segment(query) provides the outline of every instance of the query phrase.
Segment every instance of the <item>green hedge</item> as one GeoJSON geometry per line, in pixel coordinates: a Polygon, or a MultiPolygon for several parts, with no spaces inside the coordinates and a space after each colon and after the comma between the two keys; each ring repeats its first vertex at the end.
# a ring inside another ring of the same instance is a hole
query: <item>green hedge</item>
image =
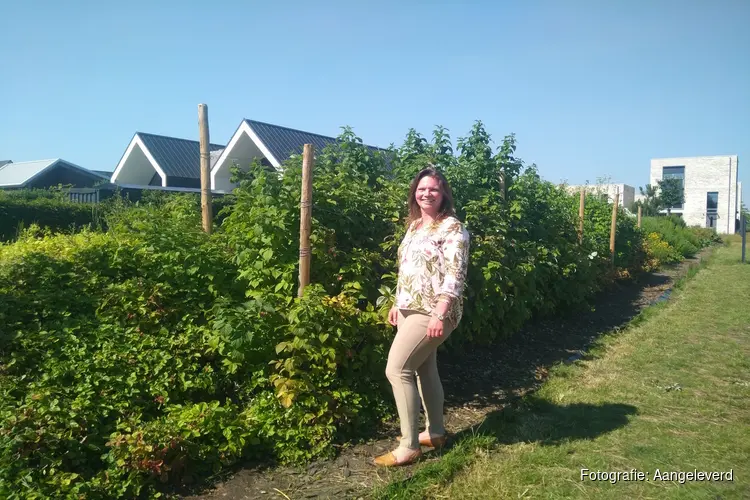
{"type": "MultiPolygon", "coordinates": [[[[95,205],[69,202],[62,192],[56,189],[26,189],[11,191],[0,191],[0,242],[15,241],[22,230],[33,225],[39,226],[42,231],[70,233],[79,231],[85,227],[95,227],[106,230],[106,214],[114,210],[136,205],[162,205],[173,198],[188,197],[200,208],[200,195],[196,194],[189,195],[155,190],[144,190],[140,200],[132,202],[117,195],[106,199],[95,205]]],[[[221,225],[226,213],[223,209],[234,204],[234,197],[230,195],[212,197],[214,221],[217,226],[221,225]]]]}
{"type": "Polygon", "coordinates": [[[383,367],[394,332],[385,319],[392,302],[396,275],[396,250],[404,232],[405,202],[409,181],[428,161],[439,165],[451,182],[461,218],[471,232],[471,252],[464,320],[448,342],[487,344],[514,333],[532,316],[565,312],[586,306],[591,297],[620,271],[638,272],[644,259],[641,237],[630,218],[622,217],[617,227],[616,269],[611,267],[608,254],[610,205],[590,200],[584,241],[579,245],[576,230],[578,199],[545,180],[515,156],[515,139],[508,135],[495,151],[484,128],[478,122],[467,137],[459,139],[456,154],[445,130],[439,128],[429,142],[411,130],[402,146],[388,155],[371,153],[349,129],[341,135],[341,145],[317,152],[314,180],[311,286],[297,299],[301,157],[290,159],[279,176],[256,164],[248,174],[236,174],[240,185],[222,213],[223,223],[210,237],[200,230],[200,215],[194,196],[171,196],[136,205],[117,202],[105,215],[107,233],[85,230],[78,234],[37,237],[30,231],[13,244],[0,246],[0,465],[0,497],[44,497],[131,498],[198,482],[248,456],[296,463],[333,453],[335,445],[365,434],[395,411],[383,367]]]}
{"type": "Polygon", "coordinates": [[[95,224],[97,216],[94,206],[73,203],[64,201],[51,192],[46,195],[23,193],[14,194],[0,191],[0,241],[10,241],[15,240],[22,229],[35,224],[56,232],[65,232],[76,231],[85,226],[95,224]]]}
{"type": "Polygon", "coordinates": [[[680,256],[686,258],[691,258],[695,256],[699,250],[715,242],[721,241],[720,236],[713,230],[708,228],[692,227],[688,227],[681,218],[673,216],[658,216],[654,217],[644,217],[642,220],[642,229],[645,234],[655,233],[659,235],[661,239],[667,242],[672,249],[680,256]]]}

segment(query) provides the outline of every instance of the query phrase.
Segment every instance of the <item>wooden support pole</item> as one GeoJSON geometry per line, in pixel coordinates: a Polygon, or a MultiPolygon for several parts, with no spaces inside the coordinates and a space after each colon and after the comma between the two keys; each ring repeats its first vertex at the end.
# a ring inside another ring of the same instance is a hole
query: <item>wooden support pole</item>
{"type": "Polygon", "coordinates": [[[204,232],[211,234],[212,230],[212,195],[210,185],[210,161],[208,113],[206,104],[198,104],[198,111],[199,130],[200,146],[200,164],[201,198],[202,224],[204,232]]]}
{"type": "Polygon", "coordinates": [[[640,230],[642,223],[642,206],[639,205],[638,207],[637,222],[637,226],[640,230]]]}
{"type": "Polygon", "coordinates": [[[585,197],[585,188],[582,187],[580,191],[579,216],[579,221],[578,236],[579,244],[582,243],[584,227],[584,219],[585,197]]]}
{"type": "Polygon", "coordinates": [[[741,262],[745,264],[746,258],[746,245],[747,223],[747,219],[744,213],[741,216],[741,221],[740,226],[742,246],[741,253],[741,262]]]}
{"type": "Polygon", "coordinates": [[[615,255],[615,240],[616,228],[617,214],[619,202],[619,188],[615,195],[614,203],[612,213],[611,225],[610,238],[610,248],[612,263],[614,263],[615,255]]]}
{"type": "Polygon", "coordinates": [[[300,207],[300,238],[299,261],[299,282],[298,297],[302,297],[304,293],[304,288],[309,284],[310,278],[311,253],[310,248],[311,221],[312,193],[312,174],[314,162],[314,149],[312,144],[305,144],[303,150],[302,183],[300,207]]]}

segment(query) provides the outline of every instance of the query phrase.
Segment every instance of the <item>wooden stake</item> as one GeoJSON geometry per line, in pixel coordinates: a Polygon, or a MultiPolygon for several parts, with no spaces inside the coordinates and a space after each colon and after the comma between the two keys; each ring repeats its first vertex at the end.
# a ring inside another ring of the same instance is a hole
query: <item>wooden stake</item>
{"type": "Polygon", "coordinates": [[[579,223],[578,234],[579,244],[582,243],[583,234],[584,226],[584,218],[585,196],[585,188],[582,187],[580,191],[579,217],[579,223]]]}
{"type": "Polygon", "coordinates": [[[303,152],[302,183],[300,210],[300,239],[299,262],[299,282],[298,297],[302,297],[304,293],[304,288],[309,284],[310,278],[310,265],[311,261],[310,244],[311,222],[312,186],[312,173],[314,161],[314,149],[312,144],[305,144],[303,152]]]}
{"type": "Polygon", "coordinates": [[[611,226],[610,239],[610,249],[612,262],[614,263],[615,255],[615,243],[616,225],[617,215],[619,200],[619,189],[618,189],[615,196],[612,214],[611,226]]]}
{"type": "Polygon", "coordinates": [[[740,226],[742,247],[741,248],[741,262],[745,264],[746,256],[747,220],[746,215],[743,213],[741,216],[741,221],[740,226]]]}
{"type": "Polygon", "coordinates": [[[642,219],[642,206],[639,205],[638,208],[637,222],[637,226],[640,230],[641,227],[642,219]]]}
{"type": "Polygon", "coordinates": [[[202,224],[204,232],[211,234],[212,230],[212,195],[210,187],[210,161],[208,113],[206,104],[198,104],[198,111],[199,130],[200,144],[200,162],[201,196],[202,224]]]}

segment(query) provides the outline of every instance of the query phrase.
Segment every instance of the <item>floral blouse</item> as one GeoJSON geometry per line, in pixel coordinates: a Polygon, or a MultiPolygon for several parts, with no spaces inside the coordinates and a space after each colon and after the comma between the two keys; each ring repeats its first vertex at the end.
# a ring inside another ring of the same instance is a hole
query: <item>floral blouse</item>
{"type": "Polygon", "coordinates": [[[412,223],[398,249],[399,269],[396,297],[396,308],[414,310],[430,314],[441,296],[449,296],[451,300],[446,316],[454,326],[458,325],[463,313],[463,306],[462,302],[467,270],[469,251],[469,233],[457,218],[450,216],[440,221],[414,229],[420,221],[412,223]]]}

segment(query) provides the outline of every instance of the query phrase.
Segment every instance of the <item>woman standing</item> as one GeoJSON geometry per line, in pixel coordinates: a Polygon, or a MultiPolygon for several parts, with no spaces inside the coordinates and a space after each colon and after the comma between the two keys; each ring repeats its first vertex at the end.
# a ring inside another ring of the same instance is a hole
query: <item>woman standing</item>
{"type": "Polygon", "coordinates": [[[389,313],[389,324],[399,327],[389,353],[386,374],[392,386],[399,416],[402,435],[397,449],[374,459],[376,465],[389,466],[410,464],[421,456],[421,446],[440,447],[447,441],[443,420],[444,394],[437,367],[436,356],[437,349],[457,326],[462,316],[462,301],[468,261],[469,235],[463,224],[456,218],[451,190],[444,176],[432,166],[419,172],[411,184],[408,199],[409,215],[407,232],[398,250],[399,267],[396,301],[389,313]],[[418,434],[420,396],[425,409],[427,425],[424,433],[418,434]],[[416,371],[417,382],[413,379],[416,371]]]}

